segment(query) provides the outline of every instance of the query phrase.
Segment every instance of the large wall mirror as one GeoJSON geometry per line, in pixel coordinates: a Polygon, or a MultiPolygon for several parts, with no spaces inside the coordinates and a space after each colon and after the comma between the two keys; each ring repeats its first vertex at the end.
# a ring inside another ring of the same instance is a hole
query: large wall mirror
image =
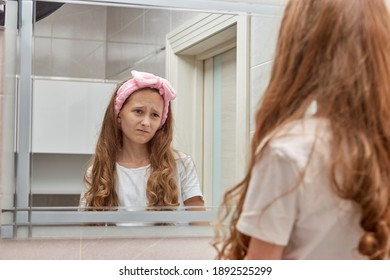
{"type": "Polygon", "coordinates": [[[174,222],[209,221],[213,218],[225,190],[239,181],[244,175],[252,128],[251,113],[255,107],[256,92],[265,86],[272,58],[273,44],[282,11],[282,1],[255,1],[244,3],[229,1],[191,1],[173,5],[168,1],[108,1],[8,1],[3,34],[9,38],[3,45],[6,77],[2,87],[8,98],[3,104],[3,121],[14,134],[2,134],[1,237],[38,236],[57,235],[59,226],[92,223],[114,224],[130,219],[153,222],[169,221],[174,222]],[[83,184],[83,176],[94,150],[105,108],[117,84],[129,77],[131,70],[150,72],[170,80],[178,94],[173,104],[175,123],[174,147],[190,155],[195,162],[205,201],[205,211],[140,211],[129,216],[129,211],[86,213],[77,209],[83,184]],[[252,49],[260,31],[267,35],[261,37],[270,41],[259,41],[265,47],[260,52],[252,49]],[[260,88],[250,81],[259,77],[260,88]],[[4,162],[12,163],[5,169],[4,162]]]}

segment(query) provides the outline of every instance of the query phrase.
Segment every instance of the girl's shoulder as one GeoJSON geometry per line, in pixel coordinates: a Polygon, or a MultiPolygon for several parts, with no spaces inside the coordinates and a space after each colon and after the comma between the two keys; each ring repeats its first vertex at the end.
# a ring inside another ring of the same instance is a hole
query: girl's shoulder
{"type": "MultiPolygon", "coordinates": [[[[329,121],[325,119],[312,117],[314,118],[306,118],[290,122],[282,126],[270,136],[267,147],[273,153],[293,161],[296,162],[301,162],[303,166],[312,155],[316,157],[318,156],[325,159],[329,157],[331,142],[331,127],[329,121]]],[[[259,148],[262,148],[265,143],[264,141],[259,148]]]]}
{"type": "Polygon", "coordinates": [[[330,124],[328,120],[323,118],[311,117],[313,118],[306,118],[290,122],[280,127],[271,137],[271,145],[285,145],[283,144],[292,145],[300,145],[307,146],[319,140],[327,142],[331,139],[331,129],[330,124]]]}
{"type": "Polygon", "coordinates": [[[87,178],[91,178],[92,176],[92,170],[93,166],[92,165],[88,167],[85,173],[85,175],[87,178]]]}
{"type": "Polygon", "coordinates": [[[174,159],[177,161],[179,161],[191,159],[191,157],[187,154],[181,151],[175,150],[173,151],[174,159]]]}
{"type": "Polygon", "coordinates": [[[187,154],[181,151],[174,150],[174,157],[176,161],[176,165],[179,171],[186,170],[189,168],[191,169],[194,168],[194,163],[190,155],[187,154]]]}

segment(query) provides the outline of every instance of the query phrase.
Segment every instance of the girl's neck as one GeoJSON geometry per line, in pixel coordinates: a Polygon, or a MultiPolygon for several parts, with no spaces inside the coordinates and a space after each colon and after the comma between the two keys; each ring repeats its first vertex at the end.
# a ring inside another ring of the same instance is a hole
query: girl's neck
{"type": "Polygon", "coordinates": [[[146,146],[147,145],[134,148],[136,147],[125,147],[119,152],[117,160],[117,163],[121,165],[122,166],[129,168],[136,168],[145,166],[149,164],[150,162],[150,156],[146,146]]]}

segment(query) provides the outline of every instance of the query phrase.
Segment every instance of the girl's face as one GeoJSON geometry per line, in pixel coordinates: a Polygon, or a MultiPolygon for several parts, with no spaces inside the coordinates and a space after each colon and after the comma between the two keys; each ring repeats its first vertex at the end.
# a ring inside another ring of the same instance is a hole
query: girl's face
{"type": "Polygon", "coordinates": [[[146,144],[153,138],[160,125],[164,105],[162,96],[154,90],[147,88],[131,94],[119,113],[117,119],[123,134],[123,145],[130,144],[146,144]]]}

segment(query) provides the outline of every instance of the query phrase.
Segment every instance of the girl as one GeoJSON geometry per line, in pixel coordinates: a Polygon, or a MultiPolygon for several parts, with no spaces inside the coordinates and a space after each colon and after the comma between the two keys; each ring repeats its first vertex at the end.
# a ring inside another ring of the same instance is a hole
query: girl
{"type": "Polygon", "coordinates": [[[271,78],[256,116],[256,129],[253,139],[250,166],[246,176],[240,183],[225,194],[223,204],[227,212],[222,212],[222,221],[232,214],[230,229],[226,237],[217,227],[217,237],[214,244],[218,251],[218,258],[225,259],[352,259],[358,258],[384,259],[389,257],[390,206],[390,20],[384,0],[290,0],[287,5],[280,30],[271,78]]]}
{"type": "Polygon", "coordinates": [[[123,83],[114,93],[106,111],[91,166],[86,172],[84,180],[87,187],[81,195],[80,207],[125,207],[131,209],[166,206],[175,208],[180,205],[191,206],[204,206],[198,179],[192,159],[187,155],[173,150],[171,146],[173,134],[173,119],[170,107],[170,101],[174,99],[176,94],[168,81],[149,73],[132,71],[133,78],[123,83]]]}

